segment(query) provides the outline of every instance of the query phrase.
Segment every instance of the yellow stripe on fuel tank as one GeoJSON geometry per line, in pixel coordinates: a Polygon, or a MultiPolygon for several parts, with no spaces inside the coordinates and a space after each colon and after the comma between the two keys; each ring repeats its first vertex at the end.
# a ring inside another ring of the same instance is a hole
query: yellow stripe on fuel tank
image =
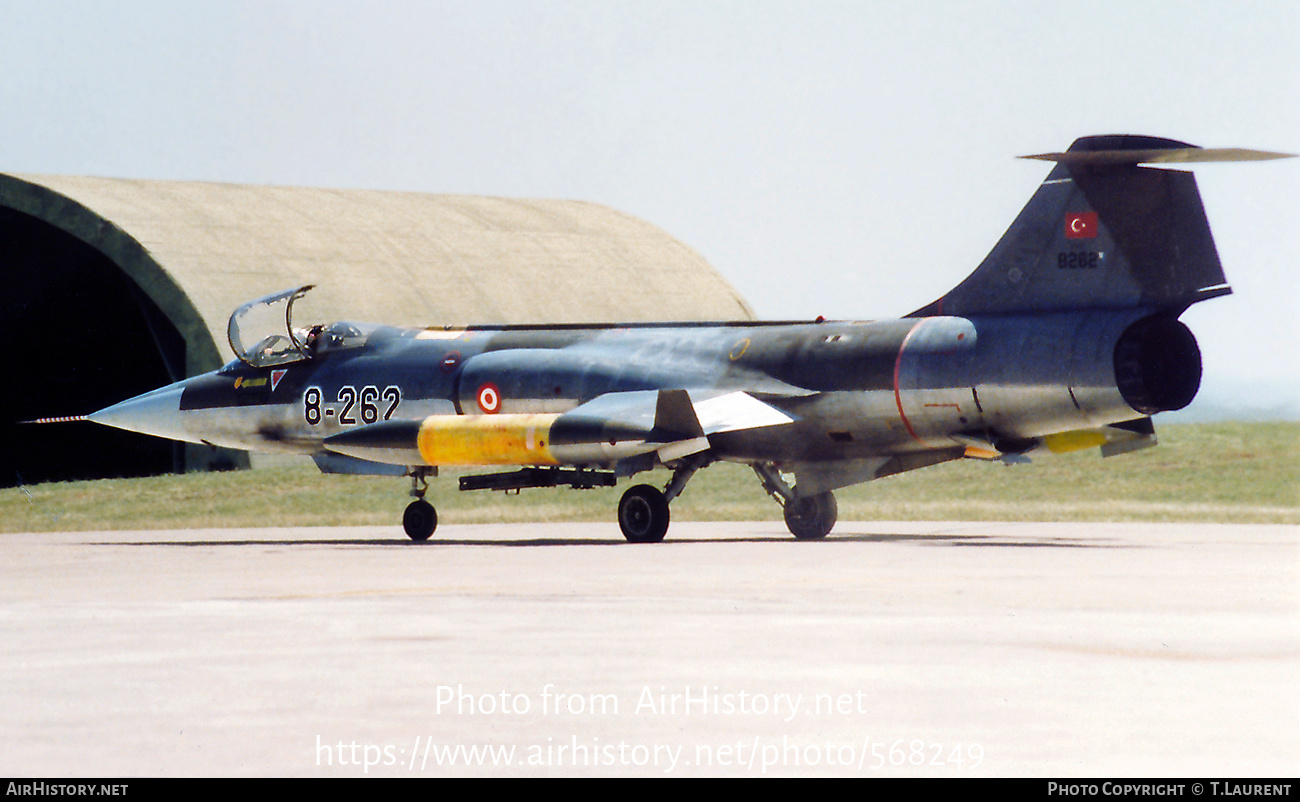
{"type": "Polygon", "coordinates": [[[1107,438],[1102,432],[1095,430],[1075,430],[1066,432],[1048,435],[1044,438],[1044,442],[1051,453],[1067,453],[1103,445],[1107,442],[1107,438]]]}
{"type": "Polygon", "coordinates": [[[550,428],[558,416],[553,414],[503,414],[475,416],[443,415],[430,416],[422,422],[418,435],[418,450],[428,465],[559,465],[549,449],[550,428]]]}

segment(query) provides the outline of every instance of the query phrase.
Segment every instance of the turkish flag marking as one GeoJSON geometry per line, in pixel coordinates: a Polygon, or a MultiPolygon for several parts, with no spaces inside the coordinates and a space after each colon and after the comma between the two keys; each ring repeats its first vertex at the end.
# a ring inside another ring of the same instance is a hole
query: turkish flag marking
{"type": "Polygon", "coordinates": [[[1098,216],[1096,212],[1084,212],[1067,214],[1065,218],[1065,239],[1091,239],[1096,237],[1098,233],[1098,216]]]}

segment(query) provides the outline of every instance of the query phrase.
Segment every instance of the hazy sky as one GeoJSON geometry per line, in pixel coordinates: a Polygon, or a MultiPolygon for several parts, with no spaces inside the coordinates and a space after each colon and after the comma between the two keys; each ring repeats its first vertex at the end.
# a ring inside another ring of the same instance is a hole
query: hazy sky
{"type": "MultiPolygon", "coordinates": [[[[384,189],[591,200],[655,222],[703,254],[766,317],[893,318],[930,302],[970,272],[1014,218],[1051,165],[1013,160],[1016,155],[1063,149],[1078,135],[1144,133],[1210,146],[1300,152],[1300,5],[1288,0],[1213,2],[709,2],[363,2],[19,2],[0,0],[0,171],[384,189]]],[[[1201,343],[1207,369],[1201,403],[1300,407],[1300,360],[1296,330],[1300,159],[1196,168],[1202,194],[1234,296],[1197,305],[1184,316],[1201,343]]]]}

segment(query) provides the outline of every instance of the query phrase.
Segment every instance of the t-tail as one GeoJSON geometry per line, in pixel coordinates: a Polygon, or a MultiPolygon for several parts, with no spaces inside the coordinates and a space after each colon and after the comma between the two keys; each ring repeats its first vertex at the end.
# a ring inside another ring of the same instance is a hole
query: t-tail
{"type": "Polygon", "coordinates": [[[1049,153],[1023,157],[1056,162],[1056,166],[988,256],[971,275],[941,299],[913,313],[910,317],[941,315],[976,316],[1092,309],[1145,309],[1174,319],[1193,303],[1231,293],[1217,254],[1193,174],[1162,165],[1283,158],[1289,154],[1237,149],[1207,149],[1172,140],[1140,136],[1112,135],[1078,138],[1065,153],[1049,153]]]}

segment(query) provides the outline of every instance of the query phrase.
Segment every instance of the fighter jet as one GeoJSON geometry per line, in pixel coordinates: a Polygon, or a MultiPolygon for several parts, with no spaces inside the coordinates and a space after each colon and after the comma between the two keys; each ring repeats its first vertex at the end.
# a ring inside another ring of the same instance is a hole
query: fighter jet
{"type": "Polygon", "coordinates": [[[787,527],[797,539],[823,538],[837,522],[836,489],[954,460],[1021,461],[1032,451],[1064,452],[1097,447],[1105,458],[1157,444],[1151,415],[1188,406],[1199,388],[1203,368],[1196,339],[1178,317],[1193,303],[1230,294],[1192,174],[1166,165],[1279,158],[1288,155],[1236,149],[1204,149],[1168,139],[1122,135],[1079,138],[1066,152],[1027,156],[1055,166],[991,252],[968,278],[935,302],[896,320],[398,328],[350,322],[297,326],[292,307],[311,287],[297,287],[243,304],[229,318],[228,337],[236,359],[227,365],[87,415],[95,423],[192,443],[309,456],[326,473],[371,473],[410,477],[413,498],[402,519],[408,537],[426,541],[435,530],[438,516],[424,494],[442,466],[488,467],[491,472],[460,477],[460,490],[607,486],[661,467],[671,472],[664,484],[635,484],[616,506],[619,526],[629,542],[660,542],[670,526],[670,505],[697,471],[719,461],[747,464],[783,509],[787,527]]]}

